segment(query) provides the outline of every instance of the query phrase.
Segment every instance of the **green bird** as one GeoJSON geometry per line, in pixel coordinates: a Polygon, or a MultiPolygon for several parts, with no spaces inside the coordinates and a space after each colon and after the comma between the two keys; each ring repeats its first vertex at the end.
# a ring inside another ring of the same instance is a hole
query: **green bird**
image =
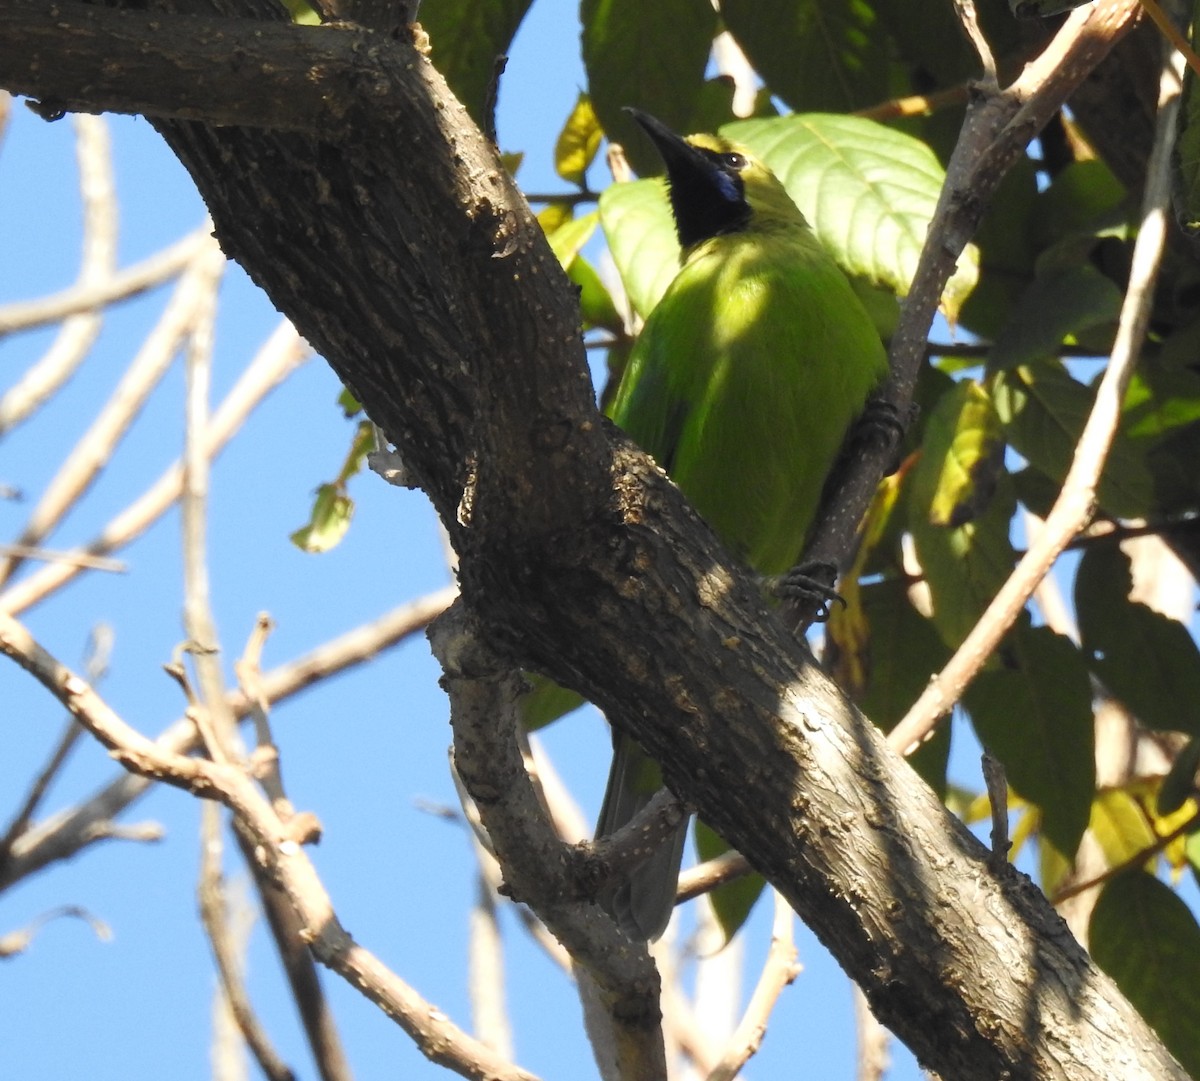
{"type": "MultiPolygon", "coordinates": [[[[710,134],[682,138],[646,113],[630,110],[665,162],[671,207],[682,251],[680,271],[641,329],[608,415],[667,472],[728,547],[762,575],[781,575],[799,562],[828,478],[850,429],[887,371],[886,355],[873,322],[841,270],[775,176],[745,148],[710,134]]],[[[676,835],[600,900],[630,937],[645,940],[660,937],[672,913],[687,824],[685,819],[676,835]]],[[[614,730],[614,758],[595,835],[606,837],[633,819],[662,785],[660,769],[632,738],[614,730]]]]}

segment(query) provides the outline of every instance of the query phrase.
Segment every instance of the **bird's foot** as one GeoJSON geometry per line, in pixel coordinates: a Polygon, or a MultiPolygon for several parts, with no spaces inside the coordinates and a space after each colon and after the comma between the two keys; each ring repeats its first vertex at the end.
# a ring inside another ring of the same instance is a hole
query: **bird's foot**
{"type": "Polygon", "coordinates": [[[856,423],[852,438],[856,441],[867,445],[888,448],[898,447],[909,426],[915,418],[917,410],[915,405],[903,411],[890,401],[878,396],[869,398],[856,423]]]}
{"type": "Polygon", "coordinates": [[[846,601],[835,589],[837,569],[831,562],[808,562],[799,565],[772,580],[772,590],[793,609],[812,612],[811,619],[817,622],[824,622],[828,620],[832,603],[840,603],[844,608],[846,601]]]}

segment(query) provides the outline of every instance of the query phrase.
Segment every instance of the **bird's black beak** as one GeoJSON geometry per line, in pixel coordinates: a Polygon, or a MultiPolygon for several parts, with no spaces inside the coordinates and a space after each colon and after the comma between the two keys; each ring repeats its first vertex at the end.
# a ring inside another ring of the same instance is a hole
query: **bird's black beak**
{"type": "Polygon", "coordinates": [[[666,167],[673,213],[681,246],[685,250],[710,237],[744,228],[749,223],[750,209],[746,202],[741,177],[716,152],[694,146],[652,115],[628,106],[625,111],[640,125],[654,144],[666,167]]]}

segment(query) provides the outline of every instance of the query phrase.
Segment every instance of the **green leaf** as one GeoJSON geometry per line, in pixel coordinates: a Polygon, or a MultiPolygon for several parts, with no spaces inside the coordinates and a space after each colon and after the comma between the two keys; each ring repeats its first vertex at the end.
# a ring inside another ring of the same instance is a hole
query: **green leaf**
{"type": "Polygon", "coordinates": [[[548,236],[550,246],[563,268],[568,269],[594,232],[599,222],[599,214],[594,211],[579,218],[572,218],[565,221],[548,236]]]}
{"type": "Polygon", "coordinates": [[[420,9],[420,24],[429,36],[431,48],[430,59],[478,125],[484,128],[486,106],[494,91],[497,58],[506,55],[515,34],[532,0],[424,0],[420,9]]]}
{"type": "Polygon", "coordinates": [[[725,25],[771,90],[795,110],[849,111],[889,98],[889,42],[871,4],[863,0],[796,0],[786,3],[757,0],[721,0],[721,14],[725,25]]]}
{"type": "Polygon", "coordinates": [[[1200,1076],[1200,929],[1185,902],[1157,878],[1139,871],[1122,874],[1105,885],[1091,917],[1088,939],[1092,956],[1157,1033],[1169,1051],[1193,1077],[1200,1076]]]}
{"type": "MultiPolygon", "coordinates": [[[[949,658],[950,652],[930,620],[920,615],[908,600],[904,583],[897,579],[864,586],[861,591],[862,604],[870,627],[869,653],[870,667],[865,689],[858,703],[863,712],[886,733],[891,731],[924,689],[930,678],[949,658]]],[[[907,760],[942,799],[946,793],[946,772],[951,740],[951,726],[947,723],[940,726],[933,738],[921,745],[907,760]]]]}
{"type": "Polygon", "coordinates": [[[1045,627],[1019,627],[1007,638],[1003,656],[1008,666],[980,673],[963,698],[981,742],[1003,763],[1010,784],[1017,793],[1042,809],[1042,832],[1061,853],[1074,854],[1088,824],[1095,789],[1094,730],[1091,687],[1084,661],[1071,641],[1045,627]]]}
{"type": "Polygon", "coordinates": [[[1097,158],[1088,160],[1072,162],[1056,174],[1046,189],[1038,194],[1034,207],[1032,223],[1036,246],[1040,249],[1046,249],[1067,238],[1081,234],[1095,237],[1118,216],[1123,221],[1127,213],[1124,205],[1127,191],[1106,163],[1097,158]]]}
{"type": "MultiPolygon", "coordinates": [[[[948,87],[977,77],[979,72],[978,56],[963,32],[952,5],[940,3],[914,3],[910,0],[873,0],[873,6],[899,47],[901,59],[927,81],[931,74],[939,87],[948,87]]],[[[981,0],[976,5],[985,35],[996,55],[1004,55],[1019,43],[1020,31],[1001,0],[981,0]]]]}
{"type": "Polygon", "coordinates": [[[927,443],[924,458],[930,466],[918,474],[921,484],[931,483],[933,488],[929,503],[929,522],[939,526],[955,526],[976,518],[981,507],[986,505],[994,489],[995,475],[1000,466],[1004,447],[1003,434],[990,400],[979,384],[967,379],[958,384],[947,403],[947,411],[938,415],[939,420],[951,420],[953,428],[949,430],[936,429],[933,435],[944,454],[931,454],[935,447],[927,443]]]}
{"type": "Polygon", "coordinates": [[[634,310],[645,319],[661,297],[679,270],[680,249],[664,183],[660,178],[611,185],[599,197],[599,213],[611,253],[634,310]]]}
{"type": "Polygon", "coordinates": [[[593,108],[610,140],[623,144],[627,156],[637,172],[646,177],[662,170],[662,162],[635,122],[622,111],[625,106],[636,106],[652,113],[673,130],[685,132],[696,111],[717,23],[717,15],[709,0],[582,0],[580,10],[582,26],[582,52],[593,108]]]}
{"type": "MultiPolygon", "coordinates": [[[[755,872],[721,885],[706,894],[727,943],[744,924],[765,885],[765,880],[755,872]]],[[[697,851],[701,860],[711,860],[730,850],[730,846],[709,826],[697,819],[693,828],[697,851]]]]}
{"type": "MultiPolygon", "coordinates": [[[[1024,366],[999,373],[993,386],[995,404],[1012,446],[1039,470],[1061,485],[1073,458],[1075,447],[1092,407],[1095,391],[1072,378],[1058,363],[1045,363],[1034,366],[1024,366]]],[[[1154,504],[1153,483],[1145,458],[1118,432],[1098,485],[1098,501],[1105,510],[1121,518],[1142,516],[1154,504]]]]}
{"type": "Polygon", "coordinates": [[[325,552],[336,546],[348,530],[354,507],[353,502],[337,484],[323,484],[317,490],[309,523],[290,535],[291,542],[304,551],[312,553],[325,552]]]}
{"type": "Polygon", "coordinates": [[[1033,214],[1038,196],[1036,168],[1028,157],[1022,157],[1006,175],[991,202],[989,210],[975,236],[975,241],[979,245],[981,278],[979,286],[963,306],[961,317],[962,324],[976,334],[994,340],[1007,321],[1011,308],[1033,276],[1036,250],[1031,238],[1033,214]]]}
{"type": "Polygon", "coordinates": [[[1091,811],[1089,827],[1100,846],[1109,867],[1120,865],[1149,849],[1158,840],[1143,808],[1129,793],[1120,789],[1107,789],[1097,793],[1091,811]]]}
{"type": "Polygon", "coordinates": [[[847,272],[901,295],[907,294],[944,179],[944,171],[927,144],[895,130],[859,117],[816,114],[734,122],[722,128],[720,133],[751,148],[778,176],[823,243],[847,272]]]}
{"type": "Polygon", "coordinates": [[[592,265],[581,256],[576,256],[568,270],[568,276],[578,288],[581,314],[585,329],[596,327],[606,329],[615,335],[621,335],[625,332],[624,322],[616,308],[608,290],[592,265]]]}
{"type": "Polygon", "coordinates": [[[1129,599],[1131,579],[1129,559],[1115,544],[1095,544],[1086,550],[1076,575],[1074,597],[1083,649],[1090,667],[1112,695],[1119,699],[1148,727],[1200,735],[1200,651],[1184,624],[1129,599]]]}
{"type": "Polygon", "coordinates": [[[1116,324],[1122,304],[1122,292],[1111,280],[1089,265],[1084,264],[1036,277],[1018,301],[1007,323],[995,341],[989,357],[989,369],[1001,370],[1043,359],[1058,356],[1064,341],[1088,329],[1116,324]]]}
{"type": "Polygon", "coordinates": [[[908,496],[909,521],[919,562],[933,597],[934,623],[948,645],[957,645],[966,635],[1009,574],[1016,558],[1007,534],[1016,505],[1005,473],[996,479],[985,466],[993,445],[991,433],[993,426],[982,390],[971,381],[962,381],[942,397],[927,420],[923,451],[913,474],[908,496]]]}
{"type": "Polygon", "coordinates": [[[1130,438],[1142,440],[1155,439],[1200,419],[1200,374],[1188,368],[1167,367],[1161,364],[1146,363],[1133,373],[1124,399],[1121,420],[1122,431],[1130,438]]]}
{"type": "Polygon", "coordinates": [[[598,150],[603,133],[588,96],[581,92],[557,139],[555,150],[555,168],[559,176],[571,183],[583,186],[586,171],[593,161],[598,150]]]}

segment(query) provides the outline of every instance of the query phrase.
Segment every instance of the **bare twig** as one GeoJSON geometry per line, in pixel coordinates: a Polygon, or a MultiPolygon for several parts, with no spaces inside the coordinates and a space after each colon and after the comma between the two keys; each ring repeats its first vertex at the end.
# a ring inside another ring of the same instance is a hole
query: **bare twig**
{"type": "Polygon", "coordinates": [[[1012,845],[1009,834],[1008,811],[1008,789],[1006,773],[1001,762],[985,748],[982,755],[982,770],[988,795],[992,822],[991,837],[991,861],[993,868],[998,869],[1008,861],[1008,855],[1012,845]]]}
{"type": "MultiPolygon", "coordinates": [[[[52,531],[97,477],[170,364],[180,341],[192,326],[199,311],[216,289],[226,261],[215,241],[211,241],[182,278],[156,327],[151,331],[110,398],[86,432],[64,458],[63,464],[31,513],[16,543],[35,547],[52,531]]],[[[0,583],[8,580],[21,561],[10,557],[0,568],[0,583]]]]}
{"type": "Polygon", "coordinates": [[[0,544],[0,557],[10,558],[16,560],[29,560],[64,563],[83,569],[97,570],[114,573],[127,573],[128,565],[118,560],[75,551],[65,551],[11,544],[0,544]]]}
{"type": "MultiPolygon", "coordinates": [[[[210,600],[207,548],[207,512],[210,457],[206,447],[209,418],[209,393],[216,300],[214,279],[210,288],[196,296],[186,352],[183,481],[181,497],[181,530],[184,601],[183,622],[200,688],[200,699],[209,723],[200,728],[206,739],[206,751],[215,762],[240,761],[241,753],[234,716],[229,710],[219,656],[219,643],[210,600]]],[[[218,266],[225,267],[223,253],[218,266]]]]}
{"type": "Polygon", "coordinates": [[[731,850],[685,871],[680,876],[676,903],[679,904],[711,891],[722,884],[751,873],[752,868],[741,854],[731,850]]]}
{"type": "Polygon", "coordinates": [[[280,817],[285,820],[293,816],[293,808],[285,793],[278,751],[271,732],[269,717],[270,704],[264,690],[261,660],[263,646],[274,625],[269,615],[263,611],[258,616],[253,630],[241,657],[234,665],[239,687],[248,706],[250,718],[255,728],[256,744],[252,757],[253,773],[262,785],[280,817]]]}
{"type": "Polygon", "coordinates": [[[468,916],[468,993],[470,999],[473,1031],[478,1039],[506,1059],[513,1059],[513,1041],[505,994],[503,941],[500,933],[496,900],[502,878],[498,864],[488,851],[473,838],[473,847],[477,856],[476,897],[468,916]]]}
{"type": "Polygon", "coordinates": [[[767,959],[746,1011],[721,1060],[709,1075],[708,1081],[733,1081],[746,1063],[757,1051],[765,1034],[769,1017],[780,995],[801,971],[794,941],[792,911],[782,896],[772,889],[775,907],[772,937],[767,959]]]}
{"type": "MultiPolygon", "coordinates": [[[[233,710],[226,694],[220,660],[220,646],[210,602],[206,538],[207,500],[210,456],[207,449],[208,405],[215,295],[197,317],[187,352],[187,385],[182,512],[184,584],[184,620],[193,662],[201,686],[202,706],[196,713],[209,756],[216,762],[242,764],[242,747],[233,710]]],[[[243,820],[235,815],[232,824],[235,838],[254,882],[298,1008],[319,1074],[326,1081],[348,1081],[351,1073],[307,944],[306,936],[288,900],[259,858],[257,843],[243,820]]],[[[276,760],[266,772],[271,782],[272,811],[293,845],[310,841],[317,830],[315,815],[294,816],[283,792],[277,753],[270,738],[260,680],[255,680],[261,648],[271,625],[260,618],[249,642],[243,672],[252,685],[246,702],[256,721],[259,736],[265,740],[259,749],[276,760]]]]}
{"type": "Polygon", "coordinates": [[[534,1081],[533,1075],[503,1060],[451,1022],[367,950],[355,943],[341,926],[330,899],[303,847],[296,843],[250,778],[235,766],[167,752],[126,724],[83,679],[48,654],[19,622],[5,614],[0,614],[0,651],[26,670],[61,702],[124,767],[202,797],[214,799],[228,807],[251,836],[265,872],[281,885],[317,958],[348,981],[398,1023],[432,1061],[478,1081],[534,1081]]]}
{"type": "MultiPolygon", "coordinates": [[[[249,414],[269,392],[311,356],[310,350],[287,321],[283,321],[257,354],[220,406],[207,429],[206,447],[210,457],[214,459],[240,428],[249,414]]],[[[182,489],[182,463],[176,462],[141,496],[114,518],[80,553],[97,557],[104,556],[129,543],[143,532],[173,504],[182,489]]],[[[0,593],[0,608],[14,615],[39,602],[81,573],[82,566],[62,564],[46,567],[0,593]]]]}
{"type": "MultiPolygon", "coordinates": [[[[262,688],[268,700],[274,705],[324,679],[370,659],[423,628],[452,602],[458,591],[453,587],[446,588],[398,607],[386,615],[353,630],[300,657],[265,674],[262,688]]],[[[83,847],[98,840],[124,836],[126,832],[114,826],[111,820],[146,792],[152,783],[141,776],[121,774],[80,805],[67,810],[22,836],[14,846],[9,863],[0,867],[0,889],[40,870],[51,862],[72,857],[83,847]]],[[[197,734],[191,721],[182,717],[157,736],[156,745],[164,752],[186,754],[197,749],[197,734]]],[[[230,709],[240,718],[249,714],[249,704],[239,691],[230,695],[230,709]]],[[[149,839],[141,830],[136,839],[149,839]]]]}
{"type": "MultiPolygon", "coordinates": [[[[113,177],[111,151],[107,122],[103,117],[77,115],[73,118],[83,214],[81,266],[75,289],[93,289],[110,279],[116,267],[118,210],[113,177]]],[[[5,434],[47,402],[79,367],[99,333],[102,319],[97,309],[66,317],[52,345],[0,399],[0,436],[5,434]]]]}
{"type": "Polygon", "coordinates": [[[42,914],[23,928],[0,936],[0,959],[6,959],[26,951],[42,927],[50,921],[61,918],[76,918],[87,922],[100,941],[109,941],[112,936],[110,928],[102,921],[80,906],[66,905],[42,914]]]}
{"type": "Polygon", "coordinates": [[[856,1081],[884,1081],[890,1063],[889,1058],[890,1033],[874,1016],[865,995],[856,984],[853,991],[855,1017],[858,1040],[857,1073],[856,1081]]]}
{"type": "Polygon", "coordinates": [[[960,22],[967,36],[978,54],[984,73],[983,86],[988,92],[996,89],[998,85],[996,63],[989,44],[979,25],[974,0],[954,0],[954,6],[960,22]]]}
{"type": "MultiPolygon", "coordinates": [[[[67,723],[47,763],[34,779],[27,794],[0,840],[0,868],[7,864],[16,841],[26,830],[51,783],[60,771],[82,731],[72,717],[67,723]]],[[[94,685],[107,673],[113,636],[111,627],[99,623],[90,634],[85,664],[88,681],[94,685]]]]}
{"type": "Polygon", "coordinates": [[[1111,357],[1061,491],[1041,532],[954,655],[888,737],[892,746],[906,754],[931,734],[940,718],[948,712],[1016,618],[1054,561],[1091,515],[1097,482],[1118,423],[1125,388],[1141,350],[1153,298],[1153,291],[1164,245],[1170,192],[1170,167],[1181,78],[1179,54],[1173,54],[1170,64],[1164,66],[1155,142],[1148,168],[1141,221],[1133,255],[1130,278],[1111,357]]]}
{"type": "Polygon", "coordinates": [[[220,811],[216,805],[206,802],[202,807],[201,854],[199,881],[197,888],[201,920],[211,945],[225,1001],[242,1036],[268,1081],[294,1081],[295,1075],[275,1050],[253,1008],[245,987],[240,959],[229,924],[221,864],[220,811]]]}
{"type": "MultiPolygon", "coordinates": [[[[0,306],[0,337],[60,321],[74,315],[133,298],[166,282],[180,273],[195,260],[200,251],[211,244],[212,224],[206,221],[204,225],[169,246],[124,270],[115,272],[96,283],[79,283],[65,290],[36,300],[16,302],[0,306]]],[[[0,419],[7,416],[6,407],[0,403],[0,419]]]]}

